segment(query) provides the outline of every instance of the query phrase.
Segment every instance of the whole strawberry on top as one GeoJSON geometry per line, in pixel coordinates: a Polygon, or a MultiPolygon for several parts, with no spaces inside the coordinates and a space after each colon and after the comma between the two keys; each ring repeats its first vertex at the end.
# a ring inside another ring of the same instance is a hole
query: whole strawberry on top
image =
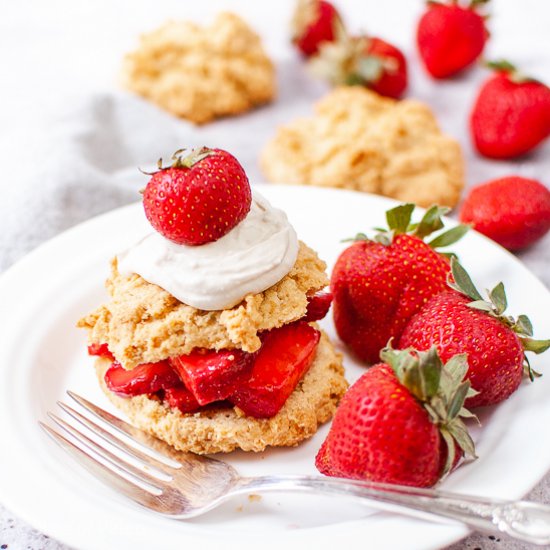
{"type": "Polygon", "coordinates": [[[478,10],[479,6],[486,4],[489,0],[471,0],[467,6],[461,6],[457,0],[442,2],[434,0],[428,0],[426,10],[418,22],[416,39],[420,55],[428,72],[435,78],[441,79],[452,76],[472,65],[481,55],[489,35],[485,25],[485,18],[478,10]]]}
{"type": "Polygon", "coordinates": [[[325,475],[420,487],[430,487],[453,468],[463,454],[475,457],[474,444],[462,419],[474,416],[463,407],[464,399],[473,394],[469,382],[463,380],[468,367],[464,356],[456,356],[443,365],[435,349],[425,352],[410,350],[398,351],[387,348],[380,353],[382,362],[372,367],[355,382],[344,396],[337,410],[328,435],[316,456],[316,468],[325,475]]]}
{"type": "Polygon", "coordinates": [[[550,135],[550,87],[530,77],[524,75],[514,66],[506,61],[488,63],[497,72],[482,85],[473,107],[470,119],[471,132],[474,144],[479,153],[489,158],[504,159],[517,157],[533,150],[550,135]]]}
{"type": "Polygon", "coordinates": [[[518,176],[510,176],[490,181],[472,188],[465,200],[460,211],[460,220],[471,225],[477,230],[510,250],[519,250],[529,246],[544,236],[550,229],[550,190],[538,181],[518,176]]]}
{"type": "Polygon", "coordinates": [[[469,408],[496,404],[509,397],[519,386],[525,373],[533,380],[537,374],[531,369],[525,352],[543,353],[550,345],[550,340],[536,340],[532,338],[533,332],[532,324],[527,316],[521,314],[517,319],[503,314],[507,307],[507,300],[503,284],[499,283],[490,292],[487,301],[483,298],[462,266],[453,258],[451,262],[453,282],[449,284],[451,288],[434,296],[411,319],[402,334],[397,346],[404,349],[412,346],[423,351],[436,346],[442,360],[446,361],[457,354],[466,354],[469,367],[467,378],[478,393],[465,402],[469,408]]]}
{"type": "Polygon", "coordinates": [[[391,44],[379,38],[364,36],[347,36],[343,35],[338,41],[322,44],[317,55],[309,59],[309,64],[313,73],[333,85],[362,85],[382,95],[397,99],[402,96],[407,87],[408,81],[407,65],[406,58],[400,50],[391,44]]]}
{"type": "Polygon", "coordinates": [[[343,24],[340,15],[332,3],[326,0],[298,0],[296,6],[293,16],[292,24],[293,32],[292,41],[302,54],[308,57],[317,53],[321,44],[325,42],[330,42],[337,39],[339,35],[343,33],[343,24]]]}
{"type": "Polygon", "coordinates": [[[143,204],[146,216],[153,227],[166,238],[176,243],[184,245],[200,245],[217,240],[225,235],[246,217],[251,207],[251,191],[248,179],[242,167],[233,155],[223,150],[204,147],[187,152],[183,148],[172,155],[172,164],[167,167],[162,167],[162,158],[158,163],[159,170],[153,173],[143,193],[143,204]]]}
{"type": "Polygon", "coordinates": [[[429,298],[447,288],[447,278],[450,268],[447,258],[435,251],[435,248],[447,246],[457,241],[468,229],[464,226],[457,226],[426,243],[423,239],[444,226],[440,216],[449,210],[435,206],[427,210],[420,223],[410,224],[414,205],[406,204],[390,209],[386,214],[389,230],[383,230],[371,240],[363,234],[356,235],[355,242],[341,253],[333,269],[331,279],[331,290],[333,294],[333,309],[335,326],[339,336],[359,358],[369,363],[374,363],[378,360],[380,351],[392,337],[398,339],[408,321],[423,305],[429,298]]]}

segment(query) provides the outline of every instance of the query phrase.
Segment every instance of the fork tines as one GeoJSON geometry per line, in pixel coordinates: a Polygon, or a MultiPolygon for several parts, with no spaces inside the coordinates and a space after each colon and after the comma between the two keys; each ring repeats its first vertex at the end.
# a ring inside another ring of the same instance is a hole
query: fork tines
{"type": "Polygon", "coordinates": [[[170,457],[173,452],[166,444],[114,416],[73,392],[68,390],[68,394],[85,414],[62,402],[58,402],[59,407],[67,414],[69,422],[49,411],[48,416],[61,428],[65,435],[42,422],[38,422],[49,436],[97,477],[138,503],[161,512],[168,513],[160,496],[172,491],[170,484],[177,469],[181,468],[181,463],[170,457]]]}

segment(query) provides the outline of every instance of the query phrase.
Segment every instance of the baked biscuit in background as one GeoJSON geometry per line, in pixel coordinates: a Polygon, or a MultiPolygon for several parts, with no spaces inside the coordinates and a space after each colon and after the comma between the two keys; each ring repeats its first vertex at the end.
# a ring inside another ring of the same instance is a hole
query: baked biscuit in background
{"type": "Polygon", "coordinates": [[[201,26],[189,21],[171,21],[152,31],[141,36],[137,49],[126,56],[123,66],[122,83],[125,88],[142,96],[175,115],[198,124],[205,123],[220,117],[242,113],[262,104],[269,102],[274,98],[276,89],[274,65],[264,51],[260,38],[240,17],[231,13],[225,12],[219,14],[210,26],[201,26]]]}
{"type": "Polygon", "coordinates": [[[313,116],[296,120],[278,129],[275,136],[264,147],[260,160],[261,167],[268,181],[334,187],[379,194],[427,207],[435,203],[452,207],[457,204],[464,184],[464,171],[462,153],[458,143],[441,132],[434,116],[428,106],[418,101],[406,99],[401,101],[385,98],[360,86],[336,88],[318,102],[313,116]]]}

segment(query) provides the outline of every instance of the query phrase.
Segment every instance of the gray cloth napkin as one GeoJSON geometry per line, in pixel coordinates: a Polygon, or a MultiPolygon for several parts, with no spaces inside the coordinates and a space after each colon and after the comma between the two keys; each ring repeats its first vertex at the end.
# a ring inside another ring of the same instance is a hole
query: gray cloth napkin
{"type": "Polygon", "coordinates": [[[0,271],[46,240],[77,223],[103,212],[140,199],[138,191],[145,186],[147,179],[137,168],[153,167],[161,156],[167,161],[172,153],[183,147],[209,146],[227,149],[240,161],[252,182],[263,181],[257,165],[261,148],[274,133],[277,125],[291,120],[298,115],[311,114],[311,104],[326,88],[308,77],[297,60],[279,65],[279,82],[284,82],[276,102],[243,115],[224,119],[202,126],[195,126],[172,116],[140,98],[121,92],[107,92],[73,96],[29,106],[12,115],[0,112],[0,164],[2,171],[0,178],[0,271]]]}

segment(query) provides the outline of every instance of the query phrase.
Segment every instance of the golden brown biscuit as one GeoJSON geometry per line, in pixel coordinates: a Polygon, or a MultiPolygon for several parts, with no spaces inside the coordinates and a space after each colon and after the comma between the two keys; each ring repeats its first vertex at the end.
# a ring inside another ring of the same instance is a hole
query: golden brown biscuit
{"type": "Polygon", "coordinates": [[[299,119],[278,129],[276,135],[264,148],[260,161],[263,170],[269,181],[335,187],[380,194],[425,206],[436,203],[453,207],[457,203],[464,184],[463,161],[460,146],[456,141],[441,133],[433,114],[425,104],[412,100],[397,101],[380,96],[360,86],[336,88],[316,105],[314,117],[299,119]]]}
{"type": "Polygon", "coordinates": [[[218,117],[241,113],[272,100],[275,94],[275,77],[273,65],[263,50],[259,36],[237,15],[230,13],[220,13],[211,25],[203,27],[187,21],[172,21],[149,33],[142,35],[137,49],[126,56],[123,68],[123,85],[128,89],[150,100],[171,113],[199,124],[207,122],[218,117]]]}
{"type": "Polygon", "coordinates": [[[241,303],[231,309],[218,311],[202,311],[182,303],[161,288],[142,279],[139,275],[123,276],[118,272],[115,260],[112,265],[112,273],[107,282],[107,288],[113,300],[80,320],[76,326],[88,329],[90,342],[108,344],[110,350],[124,367],[130,369],[141,363],[154,362],[170,357],[190,353],[194,348],[201,347],[211,349],[231,349],[238,348],[248,352],[255,352],[261,345],[258,332],[278,327],[301,318],[306,312],[308,296],[324,288],[329,282],[325,273],[326,265],[312,249],[301,243],[295,265],[283,279],[262,293],[246,296],[241,303]]]}
{"type": "Polygon", "coordinates": [[[128,398],[119,397],[108,390],[104,381],[104,374],[111,363],[108,359],[100,358],[96,360],[96,370],[102,389],[115,406],[128,416],[132,424],[160,438],[179,450],[203,454],[229,452],[239,448],[246,451],[262,451],[269,446],[294,446],[313,435],[321,424],[329,420],[334,414],[337,404],[347,388],[340,354],[336,353],[327,336],[323,332],[314,361],[308,371],[277,415],[266,419],[257,419],[246,416],[237,408],[212,409],[195,413],[184,414],[144,395],[128,398]]]}

